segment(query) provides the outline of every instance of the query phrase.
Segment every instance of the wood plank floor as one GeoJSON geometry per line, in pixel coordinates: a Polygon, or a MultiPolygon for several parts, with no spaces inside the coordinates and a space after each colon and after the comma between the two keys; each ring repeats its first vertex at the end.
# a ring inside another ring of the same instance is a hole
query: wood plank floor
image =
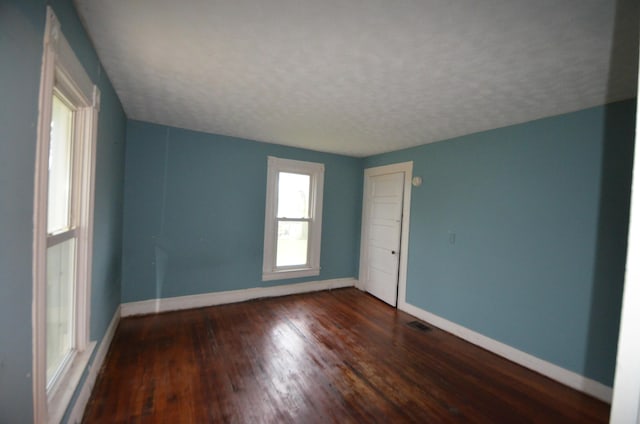
{"type": "Polygon", "coordinates": [[[608,420],[609,406],[508,361],[435,328],[424,332],[406,324],[416,319],[355,289],[336,290],[155,315],[121,319],[112,345],[85,412],[84,423],[321,423],[408,422],[435,423],[459,422],[498,423],[602,423],[608,420]]]}

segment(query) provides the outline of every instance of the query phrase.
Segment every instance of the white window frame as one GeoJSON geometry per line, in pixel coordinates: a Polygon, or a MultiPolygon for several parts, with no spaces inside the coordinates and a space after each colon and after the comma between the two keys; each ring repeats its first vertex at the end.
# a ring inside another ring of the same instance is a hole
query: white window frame
{"type": "Polygon", "coordinates": [[[322,225],[322,213],[324,174],[324,165],[320,163],[308,162],[268,156],[268,163],[266,197],[264,247],[262,281],[314,276],[320,275],[320,260],[322,225]],[[281,267],[276,267],[278,220],[277,216],[278,198],[278,176],[280,172],[286,172],[310,175],[310,217],[304,220],[309,221],[308,244],[307,253],[308,257],[306,265],[281,267]]]}
{"type": "Polygon", "coordinates": [[[33,375],[34,421],[40,423],[60,423],[95,347],[95,342],[90,342],[90,312],[92,261],[95,164],[97,129],[100,95],[99,89],[92,82],[70,47],[61,30],[60,24],[52,9],[47,6],[39,103],[39,111],[35,171],[34,210],[33,277],[33,375]],[[77,196],[78,201],[72,213],[75,226],[74,230],[65,234],[76,238],[75,296],[73,306],[73,344],[71,352],[51,385],[47,388],[46,365],[46,299],[47,245],[56,242],[55,237],[47,234],[48,167],[53,95],[55,91],[62,93],[75,106],[73,132],[76,153],[73,159],[73,196],[77,196]]]}

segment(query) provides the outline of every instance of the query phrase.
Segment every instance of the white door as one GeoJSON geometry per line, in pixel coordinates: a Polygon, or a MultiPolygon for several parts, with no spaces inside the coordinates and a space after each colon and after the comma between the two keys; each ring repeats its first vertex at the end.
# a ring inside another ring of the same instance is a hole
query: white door
{"type": "Polygon", "coordinates": [[[365,290],[394,307],[397,303],[399,263],[403,205],[403,200],[405,173],[400,172],[367,177],[366,185],[365,208],[366,206],[365,223],[366,275],[365,290]]]}

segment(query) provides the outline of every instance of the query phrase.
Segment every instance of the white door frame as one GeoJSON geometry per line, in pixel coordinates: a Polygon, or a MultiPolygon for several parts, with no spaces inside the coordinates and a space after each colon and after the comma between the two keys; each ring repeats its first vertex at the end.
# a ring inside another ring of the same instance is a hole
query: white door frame
{"type": "MultiPolygon", "coordinates": [[[[640,364],[637,359],[640,352],[640,339],[638,335],[640,328],[640,265],[637,260],[640,250],[640,116],[636,116],[636,132],[633,168],[631,201],[625,278],[617,356],[610,420],[613,423],[640,423],[640,364]]],[[[636,101],[640,108],[640,97],[636,101]]],[[[640,71],[637,79],[640,81],[640,71]]]]}
{"type": "Polygon", "coordinates": [[[405,162],[370,168],[365,169],[364,174],[361,234],[359,276],[357,287],[361,290],[365,291],[368,278],[367,273],[367,269],[368,253],[367,249],[369,210],[368,212],[370,178],[372,177],[394,173],[404,172],[404,191],[403,195],[401,233],[399,267],[397,308],[402,309],[406,304],[406,288],[408,249],[409,243],[409,233],[412,178],[413,161],[405,162]]]}

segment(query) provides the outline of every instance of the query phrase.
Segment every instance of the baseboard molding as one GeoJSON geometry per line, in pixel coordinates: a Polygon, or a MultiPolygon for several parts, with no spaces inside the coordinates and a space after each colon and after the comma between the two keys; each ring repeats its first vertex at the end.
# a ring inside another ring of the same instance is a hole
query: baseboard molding
{"type": "Polygon", "coordinates": [[[121,307],[118,306],[97,350],[93,361],[88,367],[88,374],[69,416],[67,424],[76,424],[81,422],[84,412],[97,378],[99,372],[103,364],[112,341],[119,321],[121,316],[121,307]]]}
{"type": "Polygon", "coordinates": [[[258,298],[273,297],[317,291],[347,287],[352,287],[356,285],[356,279],[352,278],[335,279],[266,287],[261,287],[239,290],[216,292],[194,295],[155,299],[121,304],[121,317],[136,315],[140,315],[195,308],[240,302],[258,298]]]}
{"type": "Polygon", "coordinates": [[[429,312],[407,303],[399,301],[398,308],[441,329],[527,368],[537,372],[558,382],[608,403],[612,402],[612,388],[603,384],[514,348],[429,312]]]}

